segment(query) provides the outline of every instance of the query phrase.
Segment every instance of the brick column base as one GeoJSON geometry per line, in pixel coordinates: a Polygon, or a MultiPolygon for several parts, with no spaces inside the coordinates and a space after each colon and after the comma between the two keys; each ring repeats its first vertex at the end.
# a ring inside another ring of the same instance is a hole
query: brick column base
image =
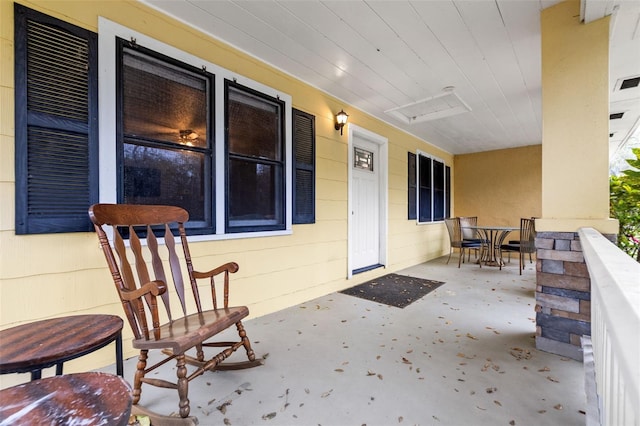
{"type": "MultiPolygon", "coordinates": [[[[577,232],[538,232],[536,238],[537,257],[536,313],[536,348],[545,351],[582,361],[583,357],[580,340],[583,335],[591,335],[590,312],[590,279],[577,232]]],[[[604,235],[614,243],[617,235],[604,235]]]]}

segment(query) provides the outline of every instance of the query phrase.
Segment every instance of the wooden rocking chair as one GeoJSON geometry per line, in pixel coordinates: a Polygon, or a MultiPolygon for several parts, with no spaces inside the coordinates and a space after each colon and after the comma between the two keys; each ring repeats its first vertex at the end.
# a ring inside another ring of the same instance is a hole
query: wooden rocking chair
{"type": "Polygon", "coordinates": [[[140,350],[139,358],[133,384],[133,406],[139,403],[143,383],[165,388],[177,389],[179,397],[179,413],[182,418],[188,417],[190,412],[188,393],[189,382],[206,371],[252,367],[263,363],[256,359],[241,320],[249,314],[247,306],[229,307],[229,274],[238,271],[238,264],[231,262],[205,272],[194,271],[188,245],[184,226],[189,214],[182,208],[171,206],[96,204],[89,208],[89,215],[93,223],[126,315],[134,335],[133,347],[140,350]],[[177,362],[177,382],[147,377],[149,373],[172,359],[177,362]],[[170,265],[170,276],[181,306],[181,314],[178,319],[172,314],[163,258],[170,265]],[[203,309],[197,284],[198,279],[209,279],[212,309],[203,309]],[[237,328],[240,340],[233,342],[204,342],[233,325],[237,328]],[[232,364],[221,363],[240,347],[244,347],[249,361],[232,364]],[[181,260],[185,265],[189,282],[187,286],[193,294],[194,309],[187,309],[188,302],[185,297],[181,260]],[[161,350],[167,357],[147,369],[147,358],[149,350],[161,350]],[[219,308],[214,279],[219,274],[223,280],[223,306],[219,308]],[[203,347],[225,348],[208,360],[204,358],[203,347]],[[176,242],[170,226],[177,232],[183,249],[184,259],[180,259],[176,251],[176,242]],[[168,322],[160,326],[161,314],[157,301],[158,295],[162,300],[168,322]],[[154,231],[163,237],[166,251],[162,251],[154,231]],[[106,231],[109,226],[113,229],[113,247],[106,231]],[[189,375],[185,364],[196,365],[196,370],[189,375]],[[185,352],[195,347],[195,357],[187,356],[185,352]],[[147,261],[155,276],[150,278],[147,261]],[[127,252],[132,254],[133,263],[128,259],[127,252]],[[125,244],[125,237],[129,240],[129,250],[125,244]],[[141,238],[146,238],[146,244],[142,243],[141,238]]]}

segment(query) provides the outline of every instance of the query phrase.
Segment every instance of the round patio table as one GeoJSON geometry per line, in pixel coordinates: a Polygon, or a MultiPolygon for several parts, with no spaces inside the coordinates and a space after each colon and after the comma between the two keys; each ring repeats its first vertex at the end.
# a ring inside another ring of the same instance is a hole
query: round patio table
{"type": "Polygon", "coordinates": [[[481,260],[486,266],[503,266],[501,259],[498,259],[498,251],[500,246],[510,232],[519,230],[519,227],[489,226],[477,225],[479,226],[466,226],[462,228],[475,230],[480,234],[480,238],[489,246],[481,260]]]}
{"type": "Polygon", "coordinates": [[[31,372],[31,380],[41,379],[41,369],[56,365],[56,375],[61,375],[63,371],[63,363],[69,360],[74,359],[99,349],[114,341],[116,345],[116,369],[119,376],[123,376],[122,341],[121,333],[123,326],[123,321],[120,317],[113,315],[94,314],[59,317],[24,324],[0,331],[0,374],[31,372]]]}

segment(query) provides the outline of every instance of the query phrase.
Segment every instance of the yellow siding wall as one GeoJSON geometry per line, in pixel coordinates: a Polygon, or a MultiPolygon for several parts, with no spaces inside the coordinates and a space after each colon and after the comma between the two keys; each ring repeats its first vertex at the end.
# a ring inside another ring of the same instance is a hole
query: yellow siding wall
{"type": "Polygon", "coordinates": [[[478,223],[484,225],[509,226],[519,226],[521,217],[541,217],[542,171],[542,145],[534,145],[520,148],[508,149],[455,156],[454,166],[456,179],[454,200],[455,216],[478,216],[478,223]]]}
{"type": "MultiPolygon", "coordinates": [[[[291,95],[293,106],[316,116],[317,171],[316,186],[316,224],[293,226],[293,235],[194,243],[191,249],[195,265],[215,265],[230,261],[238,262],[241,270],[234,276],[231,303],[248,305],[254,318],[353,285],[384,273],[392,272],[448,253],[448,238],[443,224],[419,225],[407,219],[407,152],[420,149],[453,164],[453,156],[377,120],[285,74],[134,1],[38,1],[19,1],[26,6],[96,32],[100,15],[120,24],[291,95]],[[371,271],[347,280],[347,136],[342,136],[333,128],[333,114],[343,108],[350,114],[349,122],[389,139],[388,162],[388,264],[386,270],[371,271]]],[[[121,308],[94,233],[85,233],[15,236],[13,61],[13,1],[0,0],[0,92],[0,328],[6,328],[26,322],[64,315],[88,313],[109,313],[121,315],[121,308]]],[[[113,351],[106,349],[65,364],[65,372],[93,369],[113,363],[113,351]]],[[[28,380],[28,375],[0,376],[0,387],[28,380]]],[[[125,324],[125,357],[135,355],[129,343],[131,334],[125,324]]]]}

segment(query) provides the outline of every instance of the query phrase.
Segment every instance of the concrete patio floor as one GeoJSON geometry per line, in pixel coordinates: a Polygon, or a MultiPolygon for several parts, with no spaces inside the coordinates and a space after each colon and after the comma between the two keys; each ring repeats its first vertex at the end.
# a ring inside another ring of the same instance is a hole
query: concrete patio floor
{"type": "MultiPolygon", "coordinates": [[[[528,263],[522,277],[518,273],[518,263],[513,261],[502,269],[465,264],[458,270],[455,255],[447,266],[445,257],[403,270],[397,273],[446,282],[442,286],[403,309],[396,308],[346,295],[335,293],[268,315],[246,321],[245,326],[257,356],[266,358],[263,366],[247,370],[210,372],[190,383],[191,415],[197,417],[201,425],[585,425],[586,402],[582,362],[535,350],[535,264],[528,263]]],[[[177,391],[144,385],[140,404],[161,414],[177,413],[177,391]]],[[[131,382],[135,369],[136,357],[125,361],[125,379],[131,382]]],[[[175,366],[167,364],[158,375],[175,379],[175,366]]],[[[229,361],[246,359],[241,349],[229,361]]],[[[112,366],[101,371],[116,370],[112,366]]]]}

